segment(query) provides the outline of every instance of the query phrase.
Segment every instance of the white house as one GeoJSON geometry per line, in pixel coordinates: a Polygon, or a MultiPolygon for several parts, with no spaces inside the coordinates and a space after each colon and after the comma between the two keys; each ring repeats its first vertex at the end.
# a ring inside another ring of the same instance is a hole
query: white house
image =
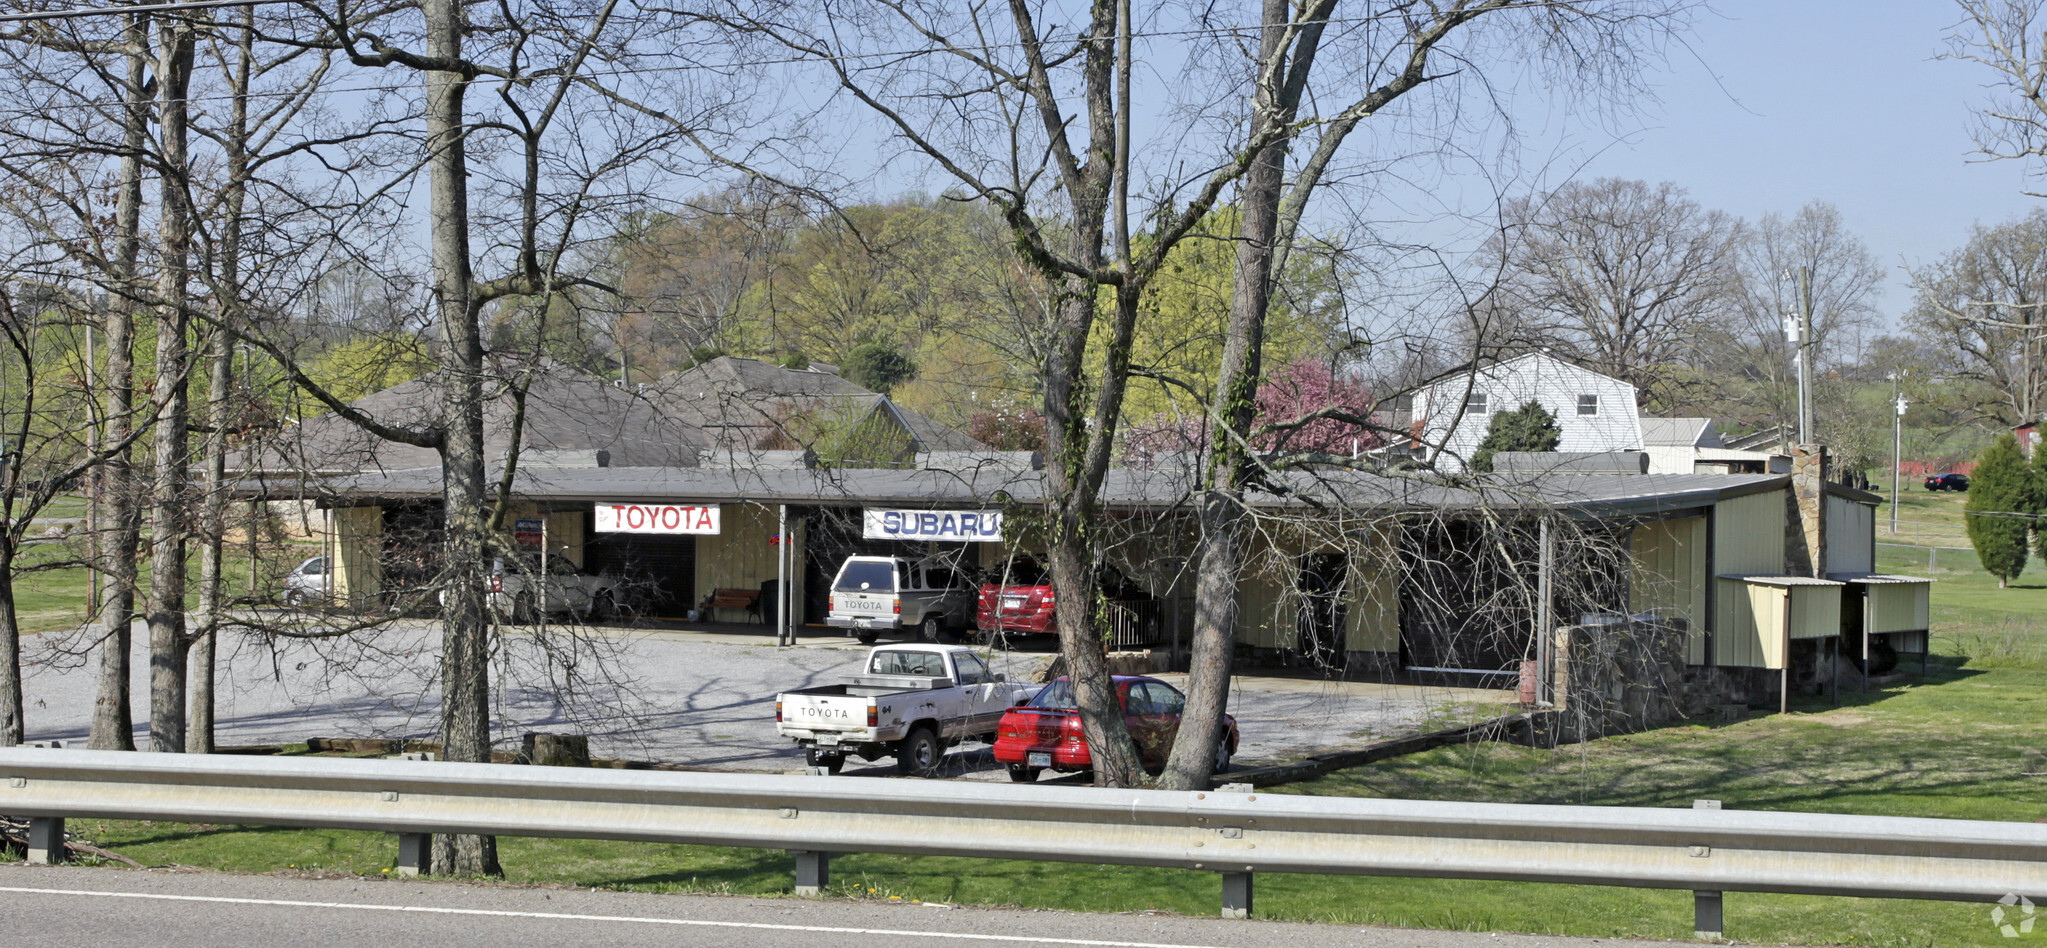
{"type": "Polygon", "coordinates": [[[1533,353],[1482,367],[1470,373],[1441,380],[1415,394],[1411,406],[1395,404],[1396,423],[1409,427],[1416,437],[1413,447],[1422,458],[1434,458],[1438,470],[1461,472],[1483,438],[1495,414],[1513,411],[1533,400],[1553,415],[1560,430],[1559,453],[1594,453],[1641,449],[1642,437],[1635,386],[1541,353],[1533,353]]]}

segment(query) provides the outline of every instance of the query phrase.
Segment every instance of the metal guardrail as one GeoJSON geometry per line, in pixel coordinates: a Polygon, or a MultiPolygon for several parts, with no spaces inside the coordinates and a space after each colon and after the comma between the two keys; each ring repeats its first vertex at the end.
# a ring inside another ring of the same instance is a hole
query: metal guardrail
{"type": "Polygon", "coordinates": [[[1721,891],[1992,901],[2009,894],[2047,896],[2047,824],[1749,811],[1495,804],[1318,797],[1217,791],[1187,792],[717,773],[619,771],[393,760],[248,758],[15,747],[0,749],[0,813],[33,819],[31,858],[61,858],[63,817],[347,828],[400,834],[400,869],[424,869],[425,833],[440,832],[654,841],[788,850],[797,853],[797,891],[815,893],[827,885],[830,854],[874,852],[1170,867],[1219,872],[1224,876],[1224,915],[1249,915],[1253,874],[1277,872],[1529,881],[1695,890],[1699,932],[1718,934],[1721,891]]]}

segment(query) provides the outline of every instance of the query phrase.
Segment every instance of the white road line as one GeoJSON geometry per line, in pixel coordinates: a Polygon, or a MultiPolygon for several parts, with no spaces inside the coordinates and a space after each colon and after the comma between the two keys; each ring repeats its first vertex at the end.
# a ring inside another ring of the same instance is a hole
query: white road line
{"type": "Polygon", "coordinates": [[[982,934],[974,933],[793,925],[647,917],[528,912],[437,907],[178,895],[167,894],[0,886],[0,892],[57,896],[74,896],[223,904],[431,914],[626,923],[816,933],[916,937],[989,942],[1091,946],[1095,948],[1220,948],[1216,946],[982,934]]]}

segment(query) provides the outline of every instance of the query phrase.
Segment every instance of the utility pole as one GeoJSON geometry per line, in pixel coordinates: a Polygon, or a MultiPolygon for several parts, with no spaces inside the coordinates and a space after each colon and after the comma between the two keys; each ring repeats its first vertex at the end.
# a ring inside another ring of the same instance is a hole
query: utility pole
{"type": "Polygon", "coordinates": [[[1907,401],[1898,390],[1898,373],[1890,373],[1889,378],[1894,382],[1894,399],[1895,407],[1894,430],[1893,473],[1890,503],[1890,532],[1895,535],[1898,531],[1898,512],[1901,471],[1902,422],[1907,406],[1907,401]]]}
{"type": "Polygon", "coordinates": [[[1812,322],[1813,310],[1810,267],[1802,265],[1799,269],[1800,329],[1797,339],[1798,350],[1797,365],[1799,376],[1799,443],[1812,444],[1811,366],[1813,351],[1813,333],[1812,322]]]}

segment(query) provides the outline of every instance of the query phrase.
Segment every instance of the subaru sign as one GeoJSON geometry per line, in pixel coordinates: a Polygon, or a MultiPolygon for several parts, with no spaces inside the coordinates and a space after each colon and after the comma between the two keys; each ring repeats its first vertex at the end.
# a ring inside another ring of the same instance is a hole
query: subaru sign
{"type": "Polygon", "coordinates": [[[1002,514],[998,511],[941,511],[882,509],[869,508],[864,511],[864,539],[952,542],[1002,542],[1002,514]]]}

